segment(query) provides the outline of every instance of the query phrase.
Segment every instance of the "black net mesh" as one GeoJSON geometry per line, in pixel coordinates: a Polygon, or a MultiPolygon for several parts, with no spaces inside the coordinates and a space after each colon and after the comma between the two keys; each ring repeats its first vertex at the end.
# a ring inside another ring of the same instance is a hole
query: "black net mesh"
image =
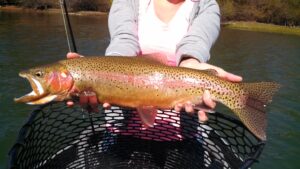
{"type": "Polygon", "coordinates": [[[208,123],[200,124],[196,116],[190,116],[183,112],[179,114],[171,111],[158,112],[155,126],[153,128],[143,129],[137,114],[134,110],[115,107],[105,111],[101,109],[100,113],[90,114],[83,111],[80,107],[66,108],[65,103],[54,103],[40,107],[32,113],[28,121],[21,129],[16,143],[12,148],[10,152],[10,168],[29,169],[44,169],[83,168],[92,169],[96,168],[107,169],[116,169],[120,168],[124,169],[157,168],[171,169],[180,168],[184,169],[219,168],[247,168],[255,162],[264,147],[264,143],[259,140],[255,137],[237,120],[219,113],[210,114],[208,123]]]}

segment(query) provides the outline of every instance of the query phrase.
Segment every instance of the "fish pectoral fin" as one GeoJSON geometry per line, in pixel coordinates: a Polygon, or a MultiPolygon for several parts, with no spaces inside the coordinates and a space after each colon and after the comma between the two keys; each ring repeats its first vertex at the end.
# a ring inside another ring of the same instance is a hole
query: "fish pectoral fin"
{"type": "Polygon", "coordinates": [[[154,126],[155,118],[157,114],[157,109],[154,108],[150,106],[146,106],[148,107],[141,107],[137,108],[137,111],[140,117],[143,124],[146,128],[151,127],[153,127],[154,126]]]}
{"type": "Polygon", "coordinates": [[[52,101],[58,97],[57,95],[49,95],[47,96],[46,96],[40,99],[34,101],[28,102],[27,103],[27,104],[32,105],[39,105],[48,103],[52,101]]]}

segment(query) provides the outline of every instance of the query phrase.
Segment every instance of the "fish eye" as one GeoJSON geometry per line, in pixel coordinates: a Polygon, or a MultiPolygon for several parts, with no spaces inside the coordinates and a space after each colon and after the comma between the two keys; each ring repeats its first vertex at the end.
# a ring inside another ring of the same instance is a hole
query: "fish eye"
{"type": "Polygon", "coordinates": [[[42,71],[38,71],[34,74],[38,77],[42,77],[43,76],[43,72],[42,71]]]}

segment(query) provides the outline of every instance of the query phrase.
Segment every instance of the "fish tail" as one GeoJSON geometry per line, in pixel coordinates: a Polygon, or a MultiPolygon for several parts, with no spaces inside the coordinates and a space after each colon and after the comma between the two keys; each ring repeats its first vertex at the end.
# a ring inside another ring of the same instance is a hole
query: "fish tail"
{"type": "Polygon", "coordinates": [[[260,82],[258,83],[243,83],[241,84],[243,89],[247,94],[246,101],[244,101],[245,105],[244,104],[242,108],[236,108],[232,110],[239,116],[241,120],[247,127],[252,133],[262,140],[266,140],[266,130],[267,122],[266,105],[272,101],[272,97],[280,87],[280,85],[276,83],[272,82],[260,82]]]}

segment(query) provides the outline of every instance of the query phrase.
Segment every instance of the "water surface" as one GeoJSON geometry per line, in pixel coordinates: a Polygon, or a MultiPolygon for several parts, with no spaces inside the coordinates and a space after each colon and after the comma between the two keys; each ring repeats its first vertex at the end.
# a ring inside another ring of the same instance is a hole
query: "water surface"
{"type": "MultiPolygon", "coordinates": [[[[299,111],[300,107],[300,94],[299,90],[300,82],[300,37],[267,33],[262,33],[224,29],[212,51],[212,56],[210,62],[232,72],[243,76],[245,81],[276,81],[282,84],[283,88],[279,91],[269,109],[268,142],[260,158],[260,163],[254,165],[253,168],[282,168],[289,169],[300,168],[300,164],[298,156],[300,153],[300,115],[299,111]]],[[[26,81],[18,77],[18,73],[20,70],[45,63],[49,63],[64,58],[68,50],[61,15],[55,14],[9,13],[0,11],[0,99],[0,168],[7,168],[8,159],[7,154],[10,148],[15,141],[19,130],[24,122],[25,122],[33,107],[27,105],[14,103],[13,98],[24,94],[30,91],[30,87],[26,81]]],[[[84,55],[103,55],[108,43],[107,19],[106,16],[91,16],[87,17],[79,16],[71,16],[71,19],[79,52],[84,55]]]]}

